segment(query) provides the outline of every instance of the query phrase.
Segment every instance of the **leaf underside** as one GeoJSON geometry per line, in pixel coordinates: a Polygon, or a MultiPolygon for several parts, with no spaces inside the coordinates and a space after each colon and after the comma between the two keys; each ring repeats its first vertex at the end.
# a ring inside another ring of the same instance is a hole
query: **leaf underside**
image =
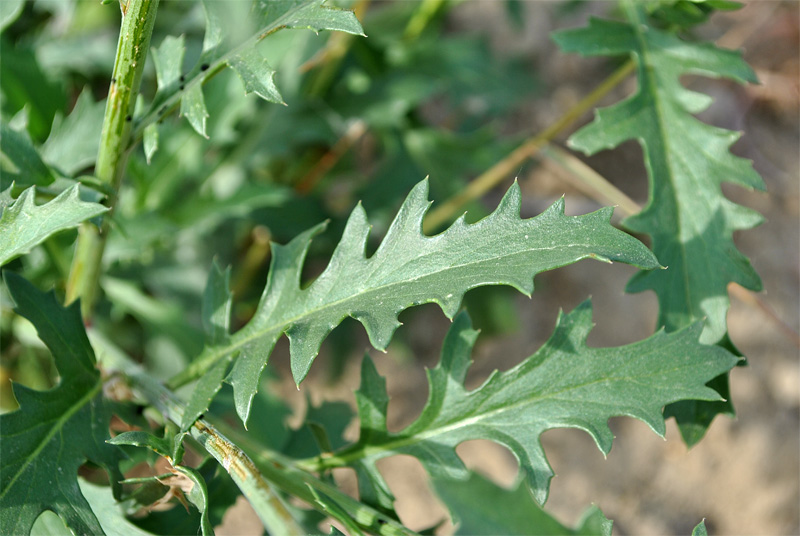
{"type": "Polygon", "coordinates": [[[102,382],[99,371],[95,367],[95,357],[85,333],[77,302],[66,308],[57,303],[54,292],[43,294],[17,274],[5,273],[5,283],[16,305],[16,312],[31,321],[43,341],[51,351],[61,378],[59,385],[49,391],[35,391],[18,384],[12,386],[20,406],[18,410],[0,416],[3,439],[0,443],[0,534],[27,534],[38,516],[45,510],[56,512],[76,534],[102,534],[102,529],[78,485],[78,469],[87,459],[107,470],[115,494],[119,499],[119,481],[123,478],[118,468],[122,452],[104,442],[109,438],[108,425],[111,413],[102,394],[102,382]]]}
{"type": "Polygon", "coordinates": [[[7,190],[0,192],[0,235],[3,239],[0,243],[0,266],[20,255],[26,254],[34,247],[56,232],[78,226],[81,222],[101,214],[109,209],[97,203],[82,201],[79,196],[79,185],[75,183],[50,202],[38,206],[34,204],[35,187],[30,187],[23,191],[15,201],[11,196],[11,185],[7,190]]]}
{"type": "Polygon", "coordinates": [[[418,184],[408,196],[377,251],[367,259],[365,250],[370,227],[364,210],[359,204],[351,214],[342,237],[325,271],[305,289],[301,285],[301,271],[312,237],[325,227],[320,225],[301,234],[285,246],[273,245],[269,278],[254,317],[225,344],[207,347],[185,373],[191,378],[232,355],[236,356],[229,380],[233,387],[237,410],[243,421],[247,421],[251,401],[257,390],[261,373],[278,338],[285,333],[290,341],[292,374],[298,384],[305,378],[323,340],[345,317],[352,317],[364,325],[372,345],[379,350],[385,349],[399,323],[396,315],[409,307],[425,303],[437,303],[449,319],[458,311],[465,291],[484,285],[509,285],[528,295],[533,291],[533,277],[538,273],[588,258],[604,261],[621,261],[647,269],[659,266],[656,259],[644,245],[608,224],[612,209],[604,209],[583,216],[569,217],[564,214],[564,200],[559,200],[536,218],[520,219],[520,188],[515,182],[492,215],[474,224],[466,224],[462,217],[443,233],[430,237],[421,234],[422,219],[429,206],[427,180],[418,184]]]}
{"type": "MultiPolygon", "coordinates": [[[[729,78],[741,83],[756,82],[755,75],[737,52],[720,49],[712,45],[691,43],[646,25],[646,19],[641,8],[628,2],[624,5],[629,23],[592,19],[588,27],[554,33],[554,38],[563,50],[582,54],[611,56],[630,55],[637,66],[639,89],[634,95],[615,105],[597,111],[595,120],[572,136],[569,145],[589,155],[614,146],[635,138],[643,148],[650,183],[649,202],[642,212],[625,220],[623,224],[632,231],[649,235],[656,258],[669,269],[638,273],[629,282],[628,291],[654,290],[659,300],[658,324],[670,331],[704,320],[701,342],[732,347],[727,338],[726,317],[729,306],[727,285],[733,281],[751,290],[761,290],[761,281],[746,257],[737,250],[732,237],[734,231],[751,228],[763,221],[759,213],[729,201],[721,192],[721,183],[728,182],[749,188],[764,189],[763,182],[749,161],[732,155],[728,150],[741,134],[701,123],[693,115],[707,108],[712,100],[709,96],[689,90],[681,84],[680,77],[689,74],[729,78]]],[[[685,440],[691,445],[701,438],[716,413],[733,413],[731,402],[710,405],[685,402],[678,420],[685,440]]],[[[721,393],[727,394],[727,376],[717,381],[721,393]]]]}
{"type": "MultiPolygon", "coordinates": [[[[528,487],[540,504],[545,502],[553,474],[540,442],[540,434],[552,428],[579,428],[590,434],[604,455],[610,451],[613,436],[606,423],[613,416],[628,416],[641,420],[662,438],[665,431],[662,409],[665,404],[685,399],[719,400],[719,394],[705,385],[708,380],[733,368],[738,359],[722,347],[702,345],[698,340],[702,326],[698,324],[674,333],[659,332],[640,342],[616,348],[590,348],[585,341],[592,327],[591,306],[588,300],[568,314],[561,314],[551,337],[537,352],[506,372],[495,372],[478,388],[468,392],[463,384],[471,361],[470,355],[477,335],[466,312],[457,316],[444,342],[439,365],[428,371],[429,399],[418,419],[401,432],[389,433],[386,427],[387,398],[384,384],[368,356],[363,362],[361,386],[356,396],[362,433],[358,442],[335,456],[339,463],[358,466],[373,479],[381,479],[373,464],[383,457],[400,454],[412,455],[420,461],[434,479],[466,480],[469,472],[454,450],[462,441],[487,438],[505,446],[517,457],[528,487]]],[[[372,486],[380,487],[380,480],[372,486]]]]}

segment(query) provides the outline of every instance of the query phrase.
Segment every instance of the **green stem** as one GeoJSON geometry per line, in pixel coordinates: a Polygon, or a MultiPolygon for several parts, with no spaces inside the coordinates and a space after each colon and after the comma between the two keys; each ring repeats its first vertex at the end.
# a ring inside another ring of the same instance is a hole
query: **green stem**
{"type": "MultiPolygon", "coordinates": [[[[189,430],[192,437],[224,467],[257,513],[269,534],[306,534],[286,507],[274,487],[307,502],[315,508],[320,509],[310,486],[330,497],[361,527],[382,536],[419,536],[395,520],[360,502],[313,475],[294,466],[294,461],[272,451],[265,451],[255,444],[244,434],[237,434],[236,444],[206,419],[200,418],[189,430]],[[260,452],[255,455],[255,463],[238,444],[250,445],[250,452],[260,452]]],[[[134,392],[145,400],[173,423],[181,424],[185,405],[177,396],[116,348],[100,333],[89,331],[94,347],[103,348],[101,366],[107,372],[121,373],[134,392]]],[[[220,428],[227,429],[225,423],[219,423],[220,428]]]]}
{"type": "Polygon", "coordinates": [[[409,42],[416,40],[435,16],[439,13],[446,3],[446,0],[423,0],[409,21],[405,29],[403,39],[409,42]]]}
{"type": "Polygon", "coordinates": [[[159,0],[129,0],[122,8],[123,15],[114,68],[108,95],[95,170],[95,174],[99,183],[110,187],[110,194],[107,202],[111,210],[104,218],[100,231],[91,224],[84,224],[80,231],[77,247],[67,284],[67,303],[80,298],[83,318],[90,320],[96,299],[104,249],[110,229],[111,216],[116,205],[118,191],[126,166],[134,106],[137,97],[157,11],[159,0]]]}

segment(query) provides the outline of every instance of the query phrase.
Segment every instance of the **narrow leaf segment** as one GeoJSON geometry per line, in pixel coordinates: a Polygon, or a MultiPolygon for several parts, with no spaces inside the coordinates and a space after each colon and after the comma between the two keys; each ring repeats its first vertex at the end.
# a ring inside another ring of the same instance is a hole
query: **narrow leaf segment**
{"type": "Polygon", "coordinates": [[[0,235],[3,239],[0,243],[0,266],[20,255],[26,254],[34,247],[56,232],[78,226],[81,222],[106,212],[107,208],[97,203],[82,201],[79,196],[79,185],[76,184],[68,188],[53,200],[37,207],[34,202],[35,187],[30,187],[22,192],[15,201],[11,196],[12,185],[7,190],[0,192],[0,235]]]}
{"type": "MultiPolygon", "coordinates": [[[[665,426],[661,410],[665,404],[685,399],[719,400],[719,394],[704,384],[710,379],[729,370],[737,363],[737,358],[722,348],[700,344],[698,338],[702,327],[698,324],[672,334],[661,331],[641,342],[614,348],[589,348],[585,341],[591,329],[591,307],[588,300],[570,313],[560,315],[554,332],[542,348],[517,366],[505,372],[494,372],[481,387],[471,391],[465,390],[464,381],[471,362],[470,354],[477,334],[465,312],[456,318],[444,342],[440,363],[428,373],[429,399],[418,419],[401,432],[389,433],[385,424],[386,394],[371,360],[363,361],[361,388],[357,394],[362,426],[360,440],[351,447],[321,462],[327,467],[350,465],[372,466],[383,457],[400,454],[416,456],[434,479],[468,479],[468,471],[454,450],[461,442],[474,439],[490,439],[508,447],[518,459],[528,486],[538,502],[545,503],[553,474],[540,442],[540,435],[548,429],[568,427],[582,429],[591,435],[603,453],[610,452],[613,436],[606,422],[613,416],[631,416],[644,422],[655,432],[663,437],[665,426]]],[[[379,478],[375,469],[369,475],[379,478]]]]}
{"type": "Polygon", "coordinates": [[[118,467],[122,454],[116,447],[106,444],[111,413],[103,397],[100,373],[95,367],[95,356],[86,336],[77,302],[65,309],[58,303],[53,292],[43,294],[17,274],[5,272],[5,283],[16,305],[16,312],[30,321],[36,328],[40,337],[51,351],[61,378],[59,385],[48,391],[35,391],[14,383],[13,390],[20,407],[16,412],[0,415],[3,439],[0,443],[0,534],[28,534],[37,516],[47,509],[57,513],[76,534],[102,534],[103,530],[79,488],[78,468],[88,459],[107,471],[118,499],[122,477],[118,467]]]}
{"type": "Polygon", "coordinates": [[[645,245],[609,225],[611,208],[576,217],[565,216],[563,198],[534,219],[520,219],[520,190],[515,182],[492,215],[470,226],[461,218],[445,232],[430,238],[422,234],[422,219],[429,206],[427,181],[422,181],[410,193],[376,252],[367,259],[365,252],[370,227],[364,210],[359,204],[352,213],[326,270],[307,289],[301,286],[302,265],[312,237],[323,229],[321,225],[304,232],[285,246],[274,245],[270,274],[255,315],[247,325],[232,336],[227,344],[207,347],[194,363],[170,383],[175,386],[197,379],[220,361],[238,352],[229,380],[233,384],[236,407],[242,420],[246,423],[252,398],[257,390],[261,373],[278,338],[285,332],[290,341],[292,373],[297,384],[305,378],[323,340],[348,315],[364,324],[373,347],[384,350],[399,324],[396,315],[409,307],[425,303],[437,303],[450,319],[455,315],[466,291],[484,285],[509,285],[528,295],[533,291],[533,277],[538,273],[588,258],[609,262],[617,260],[651,270],[659,265],[645,245]]]}
{"type": "MultiPolygon", "coordinates": [[[[740,134],[702,123],[691,115],[708,108],[712,100],[709,96],[689,90],[681,84],[680,77],[689,74],[729,78],[741,83],[756,82],[755,75],[737,52],[720,49],[712,45],[690,43],[649,26],[642,7],[633,2],[623,2],[628,23],[592,19],[587,28],[558,32],[553,36],[563,50],[588,55],[631,56],[637,65],[639,89],[633,96],[615,105],[598,111],[595,120],[570,138],[570,145],[590,155],[634,138],[642,145],[650,182],[649,201],[644,211],[622,222],[628,229],[651,236],[653,252],[668,270],[640,272],[629,282],[628,291],[654,290],[660,305],[658,324],[671,332],[701,320],[705,322],[701,340],[707,344],[720,343],[732,348],[727,338],[726,317],[729,306],[727,286],[732,281],[752,290],[761,290],[760,279],[745,256],[737,250],[732,238],[734,231],[753,227],[762,221],[761,214],[727,200],[721,190],[721,183],[728,182],[749,188],[764,189],[763,181],[747,160],[733,156],[728,149],[740,134]]],[[[716,413],[733,411],[731,403],[695,406],[690,404],[677,416],[684,438],[691,445],[700,439],[716,413]]],[[[718,381],[720,392],[726,397],[728,381],[726,377],[718,381]]]]}

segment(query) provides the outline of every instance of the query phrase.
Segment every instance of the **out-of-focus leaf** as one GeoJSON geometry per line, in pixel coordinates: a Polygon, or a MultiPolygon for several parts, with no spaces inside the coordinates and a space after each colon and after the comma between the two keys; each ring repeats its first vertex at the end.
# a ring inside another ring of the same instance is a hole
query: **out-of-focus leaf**
{"type": "Polygon", "coordinates": [[[233,55],[227,62],[231,67],[239,76],[244,86],[245,95],[254,93],[266,100],[272,102],[284,104],[283,99],[273,81],[273,77],[275,72],[268,64],[261,54],[252,49],[238,54],[233,55]]]}
{"type": "Polygon", "coordinates": [[[40,66],[33,51],[20,43],[9,43],[3,35],[0,39],[0,89],[2,93],[2,109],[4,117],[10,117],[24,108],[29,119],[28,130],[34,141],[41,142],[46,138],[57,112],[63,111],[66,105],[66,96],[62,87],[51,80],[40,66]]]}
{"type": "Polygon", "coordinates": [[[415,455],[434,478],[467,479],[469,473],[454,450],[461,442],[474,439],[489,439],[508,447],[518,459],[528,487],[538,502],[545,503],[553,474],[540,443],[540,435],[546,430],[565,427],[582,429],[591,435],[602,452],[609,453],[613,437],[606,421],[615,416],[630,416],[643,421],[656,433],[663,436],[665,427],[662,409],[665,404],[683,399],[718,400],[720,395],[704,383],[735,366],[737,358],[722,348],[699,344],[700,323],[671,335],[661,331],[641,342],[614,348],[590,348],[585,343],[592,326],[590,304],[588,300],[569,314],[561,314],[553,334],[541,349],[509,371],[493,373],[480,388],[468,392],[462,384],[471,363],[470,354],[477,336],[465,312],[456,317],[443,345],[441,362],[428,373],[429,399],[419,418],[405,429],[395,433],[388,432],[385,425],[385,390],[370,359],[365,359],[362,366],[362,383],[359,392],[359,409],[362,413],[362,440],[335,455],[336,463],[374,464],[379,458],[400,454],[415,455]]]}
{"type": "Polygon", "coordinates": [[[612,522],[608,520],[598,508],[593,506],[585,512],[578,526],[573,529],[566,527],[545,511],[534,501],[524,483],[520,481],[511,489],[505,489],[476,473],[470,472],[466,481],[459,480],[433,479],[433,486],[438,496],[447,507],[458,526],[455,534],[466,535],[518,535],[522,536],[597,535],[611,536],[612,522]]]}
{"type": "Polygon", "coordinates": [[[143,134],[143,147],[147,163],[150,164],[152,158],[158,148],[159,135],[158,132],[158,127],[157,123],[152,123],[145,128],[143,134]]]}
{"type": "Polygon", "coordinates": [[[111,413],[102,392],[103,383],[95,364],[94,353],[86,335],[77,301],[65,309],[58,303],[53,292],[43,294],[17,274],[6,272],[5,283],[16,306],[15,311],[30,321],[52,353],[61,378],[58,386],[48,391],[35,391],[14,383],[14,393],[20,405],[17,411],[0,415],[3,439],[0,443],[0,532],[4,534],[27,534],[42,511],[51,510],[58,514],[76,534],[101,534],[103,529],[79,488],[77,474],[79,468],[87,459],[107,470],[117,497],[122,476],[117,466],[123,455],[116,447],[106,444],[111,413]]]}
{"type": "Polygon", "coordinates": [[[278,338],[285,332],[290,342],[292,372],[297,384],[305,378],[323,340],[348,315],[363,323],[374,348],[384,349],[399,325],[397,315],[406,308],[425,303],[437,303],[449,318],[458,311],[463,294],[471,288],[493,284],[509,285],[526,294],[532,293],[534,274],[588,258],[631,263],[644,268],[655,268],[659,264],[644,245],[609,225],[611,208],[578,217],[566,217],[562,199],[536,218],[520,219],[520,189],[515,182],[494,213],[477,223],[469,225],[461,218],[448,230],[431,238],[421,233],[422,218],[430,205],[427,199],[428,181],[422,181],[410,193],[377,251],[368,259],[364,252],[370,230],[365,211],[360,205],[352,212],[340,241],[326,270],[307,288],[301,288],[301,271],[312,237],[325,227],[320,225],[304,232],[285,246],[273,245],[270,274],[257,311],[250,322],[232,336],[229,344],[209,347],[183,373],[191,377],[238,352],[231,377],[238,412],[243,422],[247,421],[250,403],[259,385],[259,377],[278,338]]]}
{"type": "Polygon", "coordinates": [[[105,105],[103,101],[95,103],[88,89],[83,89],[72,111],[65,119],[57,115],[50,135],[42,147],[41,154],[44,161],[71,177],[84,168],[91,165],[96,161],[104,113],[105,105]]]}
{"type": "Polygon", "coordinates": [[[54,199],[43,205],[36,206],[34,202],[35,187],[31,187],[23,191],[17,199],[11,203],[10,188],[4,191],[0,197],[0,235],[4,239],[0,243],[0,266],[20,255],[26,254],[34,247],[56,232],[75,227],[84,221],[107,211],[107,207],[97,203],[81,201],[79,197],[79,185],[75,184],[67,189],[54,199]]]}
{"type": "MultiPolygon", "coordinates": [[[[630,280],[628,291],[654,290],[659,298],[659,325],[671,332],[701,320],[705,323],[702,342],[728,344],[726,322],[729,305],[727,287],[732,281],[752,290],[761,289],[760,279],[745,256],[738,251],[733,241],[734,231],[751,228],[762,221],[761,214],[728,200],[721,191],[722,182],[728,182],[749,188],[764,189],[763,181],[749,161],[732,155],[727,149],[741,134],[701,123],[692,116],[707,108],[712,100],[709,96],[692,91],[681,85],[680,78],[684,73],[729,78],[741,83],[756,82],[755,74],[736,52],[719,49],[709,44],[695,44],[648,26],[641,6],[627,1],[623,3],[629,23],[592,19],[588,28],[558,32],[553,36],[562,49],[587,55],[631,55],[637,66],[639,89],[633,96],[613,106],[599,110],[594,121],[569,139],[572,146],[588,154],[616,146],[626,140],[637,139],[643,147],[650,183],[649,202],[642,212],[625,220],[623,224],[633,231],[651,235],[653,252],[668,270],[638,273],[630,280]]],[[[676,415],[684,439],[690,446],[699,440],[716,414],[733,412],[733,405],[727,401],[723,403],[703,404],[688,402],[666,410],[676,415]]],[[[727,378],[723,378],[720,392],[727,398],[727,378]]]]}
{"type": "MultiPolygon", "coordinates": [[[[206,343],[210,345],[224,344],[228,341],[232,300],[232,294],[229,288],[230,274],[230,268],[223,272],[215,262],[212,267],[203,297],[202,317],[206,343]]],[[[197,416],[205,412],[214,397],[221,387],[223,381],[227,374],[230,359],[219,361],[203,376],[187,402],[181,429],[185,432],[192,425],[197,416]]]]}
{"type": "Polygon", "coordinates": [[[195,84],[185,92],[181,101],[180,110],[181,116],[186,117],[192,127],[203,137],[208,138],[206,131],[206,120],[209,116],[205,105],[202,88],[199,84],[195,84]]]}
{"type": "Polygon", "coordinates": [[[0,162],[0,189],[6,190],[12,182],[20,186],[47,185],[52,183],[55,179],[54,175],[42,160],[38,152],[34,147],[26,133],[16,131],[4,122],[0,122],[0,151],[5,158],[0,162]]]}
{"type": "Polygon", "coordinates": [[[21,13],[24,6],[24,0],[5,0],[0,3],[0,31],[4,30],[7,26],[15,21],[21,13]]]}
{"type": "Polygon", "coordinates": [[[142,128],[146,127],[168,107],[181,100],[180,110],[197,132],[206,137],[205,123],[208,115],[204,102],[202,86],[208,76],[226,65],[231,67],[243,81],[246,93],[255,93],[269,101],[284,102],[273,82],[274,71],[254,48],[257,43],[272,33],[285,29],[337,30],[362,35],[364,31],[352,12],[323,5],[323,0],[296,0],[258,1],[251,4],[242,2],[220,2],[204,0],[203,5],[206,18],[206,28],[201,55],[194,67],[175,78],[175,67],[182,67],[184,50],[183,38],[167,38],[157,52],[160,64],[157,68],[159,88],[151,107],[146,113],[142,128]]]}

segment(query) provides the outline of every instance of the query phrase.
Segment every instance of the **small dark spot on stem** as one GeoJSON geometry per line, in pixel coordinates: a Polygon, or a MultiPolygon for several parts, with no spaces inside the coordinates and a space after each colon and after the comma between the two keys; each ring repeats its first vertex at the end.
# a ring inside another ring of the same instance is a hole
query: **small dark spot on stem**
{"type": "Polygon", "coordinates": [[[207,63],[203,63],[200,68],[201,71],[205,71],[208,70],[209,66],[209,64],[207,63]]]}
{"type": "Polygon", "coordinates": [[[180,82],[184,82],[185,80],[185,75],[183,74],[181,74],[179,78],[180,82]]]}
{"type": "Polygon", "coordinates": [[[116,83],[116,78],[112,77],[111,79],[111,83],[114,84],[116,83]]]}
{"type": "Polygon", "coordinates": [[[379,525],[385,525],[387,523],[384,519],[378,518],[377,521],[379,525]]]}
{"type": "Polygon", "coordinates": [[[158,114],[161,115],[165,114],[167,110],[167,108],[168,107],[164,106],[159,110],[158,114]]]}
{"type": "Polygon", "coordinates": [[[182,83],[179,87],[179,88],[182,92],[185,88],[185,87],[182,83]]]}
{"type": "Polygon", "coordinates": [[[130,122],[132,120],[132,116],[131,115],[127,115],[125,119],[125,121],[130,122]]]}
{"type": "Polygon", "coordinates": [[[202,413],[196,418],[199,420],[204,418],[204,414],[202,413]]]}

